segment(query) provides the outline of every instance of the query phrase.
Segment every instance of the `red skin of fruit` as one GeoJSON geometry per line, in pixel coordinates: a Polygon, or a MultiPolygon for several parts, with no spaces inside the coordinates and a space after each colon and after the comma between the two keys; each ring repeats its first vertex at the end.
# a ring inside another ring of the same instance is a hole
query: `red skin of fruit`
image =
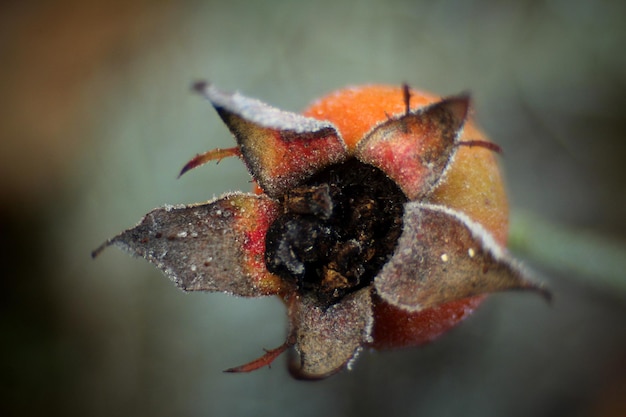
{"type": "MultiPolygon", "coordinates": [[[[486,228],[500,245],[505,246],[508,232],[508,205],[502,178],[496,157],[491,150],[478,146],[461,146],[444,180],[428,198],[429,202],[443,205],[463,212],[486,228]]],[[[332,122],[338,129],[349,149],[354,149],[361,138],[377,124],[386,120],[388,116],[404,112],[406,107],[401,88],[397,86],[370,85],[338,90],[318,100],[302,113],[307,116],[332,122]]],[[[375,297],[373,340],[371,347],[378,349],[391,349],[422,345],[433,340],[452,328],[469,315],[484,300],[485,296],[478,296],[450,302],[418,312],[409,312],[390,305],[375,297]]],[[[410,107],[414,109],[439,101],[441,97],[411,89],[410,107]]],[[[470,118],[466,124],[461,137],[461,141],[488,141],[485,135],[476,127],[470,118]]]]}

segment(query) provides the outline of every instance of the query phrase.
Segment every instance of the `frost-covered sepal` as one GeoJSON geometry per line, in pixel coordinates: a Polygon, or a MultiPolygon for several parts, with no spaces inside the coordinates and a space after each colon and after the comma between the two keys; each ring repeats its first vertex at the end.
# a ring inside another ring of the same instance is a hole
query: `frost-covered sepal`
{"type": "Polygon", "coordinates": [[[277,215],[277,204],[267,197],[241,193],[234,193],[205,204],[181,206],[166,206],[152,210],[134,227],[126,230],[106,242],[94,252],[94,257],[108,246],[115,245],[135,256],[142,257],[158,267],[184,291],[200,291],[223,292],[240,296],[258,296],[275,294],[281,291],[284,284],[279,278],[267,271],[264,261],[265,235],[269,225],[277,215]]]}
{"type": "Polygon", "coordinates": [[[238,93],[226,93],[209,84],[199,83],[194,87],[211,102],[224,122],[236,138],[242,156],[252,176],[266,193],[272,197],[278,197],[290,188],[300,183],[326,166],[343,161],[347,156],[347,149],[338,131],[332,123],[303,116],[299,114],[280,110],[258,100],[246,97],[238,93]]]}
{"type": "Polygon", "coordinates": [[[379,296],[392,305],[411,311],[418,311],[451,301],[482,294],[515,289],[539,291],[545,298],[550,298],[550,293],[542,287],[529,279],[524,269],[506,253],[505,249],[498,245],[489,233],[479,224],[473,221],[462,213],[442,206],[411,202],[405,205],[403,231],[394,254],[375,279],[375,287],[379,296]]]}

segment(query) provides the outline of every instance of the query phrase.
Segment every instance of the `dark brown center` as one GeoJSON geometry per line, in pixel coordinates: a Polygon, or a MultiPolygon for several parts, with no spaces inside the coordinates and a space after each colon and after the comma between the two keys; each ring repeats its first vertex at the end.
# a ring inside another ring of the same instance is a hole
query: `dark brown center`
{"type": "Polygon", "coordinates": [[[281,198],[283,213],[270,226],[266,239],[266,264],[269,271],[289,280],[294,280],[302,292],[315,291],[321,299],[332,303],[346,294],[369,284],[394,251],[402,228],[403,205],[407,200],[400,188],[380,170],[351,158],[344,163],[333,165],[319,172],[302,185],[291,190],[281,198]]]}

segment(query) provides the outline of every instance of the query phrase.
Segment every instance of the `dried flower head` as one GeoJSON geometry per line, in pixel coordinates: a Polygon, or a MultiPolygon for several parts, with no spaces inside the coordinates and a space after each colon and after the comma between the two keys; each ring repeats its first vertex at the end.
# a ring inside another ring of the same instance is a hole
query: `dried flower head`
{"type": "Polygon", "coordinates": [[[268,365],[285,350],[292,352],[289,371],[297,378],[321,379],[349,366],[363,347],[390,348],[417,345],[432,340],[467,316],[489,292],[514,289],[534,290],[549,298],[549,292],[531,281],[504,248],[507,225],[507,204],[494,155],[500,148],[488,141],[468,120],[469,96],[463,95],[441,99],[403,87],[366,86],[338,91],[315,103],[303,115],[282,111],[238,94],[229,94],[203,82],[194,85],[212,104],[235,137],[238,147],[211,151],[194,157],[183,169],[181,174],[206,162],[236,155],[244,161],[258,187],[258,193],[231,193],[204,204],[157,208],[146,215],[138,225],[105,242],[94,254],[113,244],[156,265],[184,291],[217,291],[245,297],[277,295],[286,302],[289,324],[286,342],[256,360],[227,371],[246,372],[268,365]]]}

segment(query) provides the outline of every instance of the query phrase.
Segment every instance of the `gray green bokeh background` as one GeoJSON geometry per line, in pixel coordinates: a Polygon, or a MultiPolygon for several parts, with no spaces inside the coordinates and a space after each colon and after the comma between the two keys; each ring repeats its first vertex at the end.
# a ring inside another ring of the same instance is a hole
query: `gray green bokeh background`
{"type": "Polygon", "coordinates": [[[0,6],[0,83],[5,98],[0,105],[0,259],[2,263],[0,370],[1,415],[255,415],[341,415],[350,416],[397,415],[618,416],[626,409],[626,294],[625,285],[626,193],[625,170],[626,7],[618,1],[479,1],[243,2],[67,1],[34,1],[0,6]],[[221,370],[252,359],[284,340],[284,308],[277,299],[243,300],[219,294],[184,294],[148,264],[111,249],[93,262],[88,253],[108,237],[133,224],[149,209],[163,204],[201,202],[230,189],[249,189],[249,177],[240,161],[232,159],[194,171],[177,181],[177,171],[195,153],[232,144],[231,137],[208,103],[189,92],[190,82],[205,77],[227,90],[236,89],[285,109],[299,111],[313,98],[348,84],[403,82],[445,95],[472,90],[477,120],[505,150],[503,161],[515,215],[514,246],[552,287],[557,297],[552,307],[533,295],[515,293],[492,296],[472,318],[434,344],[423,348],[388,353],[364,352],[353,370],[318,383],[291,381],[280,357],[272,368],[245,375],[222,374],[221,370]]]}

